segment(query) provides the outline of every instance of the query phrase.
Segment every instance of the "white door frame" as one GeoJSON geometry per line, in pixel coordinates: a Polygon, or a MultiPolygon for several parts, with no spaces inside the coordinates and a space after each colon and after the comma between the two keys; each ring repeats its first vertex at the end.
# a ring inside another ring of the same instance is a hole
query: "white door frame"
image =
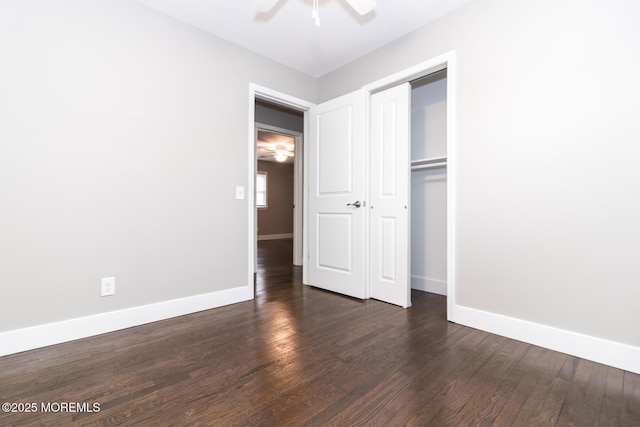
{"type": "Polygon", "coordinates": [[[456,101],[456,74],[455,51],[451,51],[444,54],[363,86],[365,93],[367,131],[366,144],[370,148],[370,100],[371,94],[399,84],[411,81],[446,68],[447,72],[447,205],[447,319],[452,322],[456,322],[456,300],[455,285],[456,281],[455,221],[456,186],[455,182],[456,172],[456,155],[455,150],[456,146],[455,123],[456,101]]]}
{"type": "Polygon", "coordinates": [[[293,265],[302,266],[302,241],[303,229],[302,231],[303,217],[302,201],[303,199],[302,179],[303,167],[302,169],[304,148],[303,147],[303,133],[284,128],[256,122],[255,125],[256,131],[261,130],[288,136],[294,138],[295,144],[294,167],[294,207],[293,230],[293,265]]]}
{"type": "MultiPolygon", "coordinates": [[[[304,130],[303,134],[308,135],[309,129],[308,111],[314,104],[310,102],[254,83],[249,83],[248,137],[248,163],[247,190],[248,234],[247,238],[248,266],[247,284],[251,298],[255,298],[254,287],[254,277],[256,257],[255,250],[256,227],[255,194],[256,152],[255,129],[255,99],[265,100],[303,112],[304,118],[304,130]]],[[[306,282],[305,267],[308,250],[306,243],[307,238],[303,238],[303,281],[306,282]]],[[[306,211],[307,189],[304,183],[303,188],[303,212],[306,211]]],[[[307,156],[303,149],[303,174],[306,175],[307,156]]],[[[306,221],[303,225],[303,236],[307,236],[306,221]]],[[[306,183],[306,177],[302,178],[306,183]]]]}

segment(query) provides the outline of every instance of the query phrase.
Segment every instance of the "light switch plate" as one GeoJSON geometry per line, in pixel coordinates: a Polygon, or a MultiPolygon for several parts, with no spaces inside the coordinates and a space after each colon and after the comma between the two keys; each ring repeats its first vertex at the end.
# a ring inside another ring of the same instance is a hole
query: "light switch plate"
{"type": "Polygon", "coordinates": [[[244,186],[237,186],[236,189],[236,199],[241,200],[243,200],[245,197],[245,190],[244,186]]]}

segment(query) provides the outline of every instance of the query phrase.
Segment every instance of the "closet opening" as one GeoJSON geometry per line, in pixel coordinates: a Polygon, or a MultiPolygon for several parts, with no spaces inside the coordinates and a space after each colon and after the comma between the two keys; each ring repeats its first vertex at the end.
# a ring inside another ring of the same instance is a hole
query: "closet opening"
{"type": "Polygon", "coordinates": [[[447,69],[443,69],[411,81],[411,132],[410,155],[411,162],[410,245],[410,281],[412,289],[443,295],[447,295],[447,229],[447,113],[447,69]]]}
{"type": "Polygon", "coordinates": [[[450,61],[430,61],[364,87],[370,93],[369,180],[369,297],[407,308],[411,306],[411,292],[422,291],[446,296],[448,309],[454,292],[452,278],[454,273],[452,251],[454,239],[451,225],[453,216],[452,201],[453,186],[448,171],[452,167],[453,137],[452,102],[448,102],[453,90],[452,81],[448,78],[453,72],[447,66],[450,61]]]}

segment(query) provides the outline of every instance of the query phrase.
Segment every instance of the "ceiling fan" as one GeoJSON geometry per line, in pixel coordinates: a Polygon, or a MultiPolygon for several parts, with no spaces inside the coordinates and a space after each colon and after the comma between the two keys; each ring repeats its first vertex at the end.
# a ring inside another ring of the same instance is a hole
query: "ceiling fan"
{"type": "Polygon", "coordinates": [[[263,160],[270,160],[274,159],[279,162],[284,162],[289,158],[295,157],[295,139],[291,136],[277,133],[261,129],[259,129],[257,135],[256,142],[258,159],[263,160]]]}
{"type": "Polygon", "coordinates": [[[289,150],[287,146],[281,145],[275,145],[272,150],[275,160],[279,162],[283,162],[287,160],[288,157],[292,157],[294,156],[294,152],[289,150]]]}
{"type": "Polygon", "coordinates": [[[259,159],[266,159],[271,156],[278,162],[285,162],[289,158],[294,156],[294,150],[293,146],[286,145],[280,144],[274,144],[266,142],[259,141],[258,146],[258,155],[259,159]]]}
{"type": "MultiPolygon", "coordinates": [[[[376,0],[345,0],[355,11],[361,15],[365,15],[372,11],[376,6],[376,0]]],[[[254,7],[258,12],[267,13],[281,0],[256,0],[254,7]]],[[[313,6],[312,17],[316,25],[319,26],[318,1],[320,0],[313,0],[313,6]]]]}

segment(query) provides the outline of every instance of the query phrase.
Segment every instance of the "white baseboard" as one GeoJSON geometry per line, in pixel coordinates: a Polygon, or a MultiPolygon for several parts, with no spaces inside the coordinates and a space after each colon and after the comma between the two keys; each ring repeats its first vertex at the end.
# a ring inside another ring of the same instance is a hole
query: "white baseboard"
{"type": "Polygon", "coordinates": [[[455,305],[452,320],[456,323],[471,327],[521,341],[592,361],[604,364],[638,374],[640,374],[640,347],[636,347],[574,332],[471,308],[455,305]]]}
{"type": "Polygon", "coordinates": [[[411,276],[411,288],[414,289],[446,296],[447,294],[447,280],[433,279],[417,276],[411,276]]]}
{"type": "Polygon", "coordinates": [[[263,235],[259,235],[257,236],[257,240],[267,240],[288,239],[292,239],[293,237],[293,233],[286,233],[284,234],[277,234],[263,235]]]}
{"type": "Polygon", "coordinates": [[[162,302],[78,318],[0,333],[0,356],[11,354],[88,337],[170,318],[197,312],[252,299],[254,292],[247,286],[236,288],[162,302]]]}

